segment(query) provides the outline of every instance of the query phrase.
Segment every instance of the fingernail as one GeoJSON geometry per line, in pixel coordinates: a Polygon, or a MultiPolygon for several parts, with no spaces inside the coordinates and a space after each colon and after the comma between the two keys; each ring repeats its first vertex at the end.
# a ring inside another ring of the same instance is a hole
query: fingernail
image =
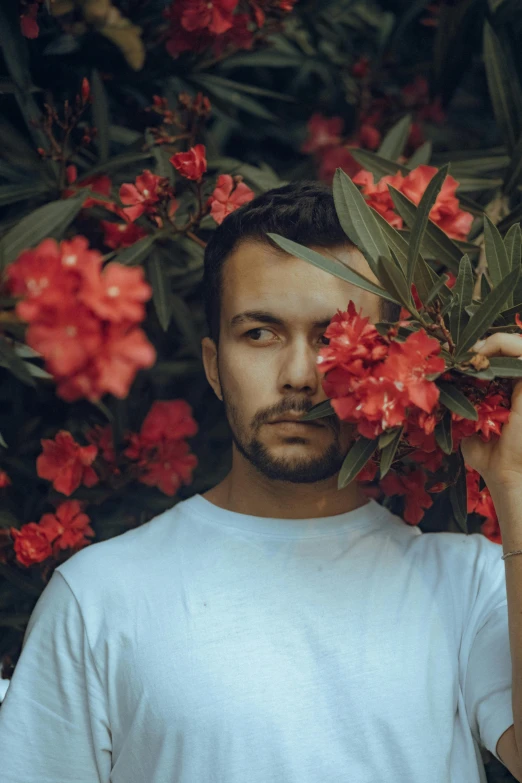
{"type": "Polygon", "coordinates": [[[473,345],[472,350],[473,350],[477,351],[484,347],[486,341],[487,340],[483,339],[478,341],[473,345]]]}

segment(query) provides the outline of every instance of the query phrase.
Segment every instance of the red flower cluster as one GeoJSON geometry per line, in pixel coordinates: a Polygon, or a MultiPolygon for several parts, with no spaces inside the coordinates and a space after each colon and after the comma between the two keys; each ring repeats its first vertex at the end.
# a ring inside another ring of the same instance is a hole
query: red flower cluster
{"type": "Polygon", "coordinates": [[[94,531],[90,525],[90,519],[82,510],[80,502],[75,500],[70,500],[60,504],[55,513],[48,513],[43,515],[39,523],[30,522],[22,526],[20,530],[10,527],[10,534],[14,540],[14,549],[16,557],[19,563],[27,567],[36,563],[40,563],[50,557],[57,558],[61,550],[70,549],[77,551],[92,543],[86,538],[94,536],[94,531]]]}
{"type": "Polygon", "coordinates": [[[170,158],[170,162],[179,173],[184,177],[190,180],[200,181],[202,176],[207,170],[206,149],[203,144],[199,144],[184,153],[176,153],[170,158]]]}
{"type": "Polygon", "coordinates": [[[239,0],[175,0],[163,13],[169,24],[169,28],[166,37],[166,48],[171,57],[177,57],[182,53],[188,51],[199,53],[211,48],[218,57],[226,50],[251,49],[257,30],[263,28],[267,20],[267,15],[276,18],[291,12],[297,0],[248,0],[246,11],[238,11],[239,0]]]}
{"type": "Polygon", "coordinates": [[[44,357],[47,369],[57,380],[57,394],[68,402],[84,398],[97,402],[107,391],[122,399],[126,396],[138,370],[151,367],[156,359],[155,351],[138,325],[146,317],[144,304],[152,296],[152,289],[146,281],[141,267],[131,268],[112,262],[102,269],[102,256],[98,251],[89,249],[87,240],[82,235],[59,243],[49,238],[42,241],[38,247],[23,252],[7,269],[7,286],[12,295],[23,297],[16,305],[17,316],[29,323],[26,338],[27,344],[44,357]]]}
{"type": "Polygon", "coordinates": [[[443,372],[445,365],[444,360],[434,355],[440,351],[440,341],[429,337],[423,329],[413,333],[402,343],[380,335],[375,326],[356,312],[354,303],[350,301],[347,313],[337,312],[324,334],[330,341],[329,345],[320,350],[317,361],[322,372],[328,373],[323,382],[323,388],[332,401],[332,406],[341,420],[356,423],[360,436],[375,438],[387,429],[405,424],[408,408],[417,407],[429,414],[437,403],[439,395],[438,387],[426,376],[443,372]]]}
{"type": "Polygon", "coordinates": [[[346,141],[342,142],[342,133],[344,122],[341,117],[335,117],[327,118],[316,112],[309,120],[307,125],[308,136],[301,148],[302,152],[314,155],[319,166],[319,175],[322,180],[330,182],[337,168],[342,169],[351,177],[362,168],[355,160],[345,144],[372,150],[378,149],[381,139],[381,134],[373,124],[371,118],[362,122],[356,134],[346,141]]]}
{"type": "Polygon", "coordinates": [[[496,543],[502,543],[501,532],[496,511],[489,491],[486,486],[480,489],[481,476],[478,472],[466,465],[467,501],[467,513],[476,513],[484,517],[485,520],[481,527],[483,534],[496,543]]]}
{"type": "Polygon", "coordinates": [[[191,482],[192,472],[198,463],[196,455],[191,453],[189,445],[185,439],[196,434],[198,430],[197,422],[192,418],[190,405],[182,399],[171,401],[156,401],[143,422],[139,435],[135,433],[129,435],[130,444],[124,452],[125,456],[137,463],[139,481],[149,486],[156,486],[167,495],[173,496],[183,483],[187,484],[191,482]]]}
{"type": "Polygon", "coordinates": [[[98,449],[93,445],[82,447],[74,439],[70,432],[62,430],[57,433],[55,439],[42,439],[43,452],[36,460],[37,473],[39,477],[50,480],[57,491],[69,496],[82,484],[88,487],[92,487],[98,483],[99,479],[92,466],[97,454],[98,449]]]}
{"type": "MultiPolygon", "coordinates": [[[[455,479],[452,475],[432,477],[430,488],[426,486],[430,473],[449,471],[445,462],[446,456],[437,443],[434,430],[447,410],[439,403],[439,391],[433,376],[456,383],[477,411],[477,420],[466,419],[451,412],[452,452],[458,451],[462,438],[477,434],[485,441],[498,437],[510,414],[510,395],[503,383],[460,376],[456,378],[445,372],[445,360],[439,356],[440,342],[427,335],[424,328],[412,333],[402,342],[395,341],[396,327],[391,327],[386,335],[381,335],[368,319],[356,311],[354,303],[349,301],[347,313],[338,311],[324,333],[330,343],[319,351],[317,361],[320,371],[325,373],[322,384],[339,419],[356,425],[359,435],[372,439],[391,428],[403,426],[396,464],[380,481],[379,488],[385,495],[405,495],[404,520],[410,524],[418,524],[432,501],[429,493],[439,492],[455,479]]],[[[472,511],[487,517],[482,531],[494,540],[498,534],[488,493],[483,491],[478,498],[478,486],[472,511]]],[[[372,482],[377,473],[379,463],[373,458],[358,474],[357,481],[372,482]]]]}
{"type": "Polygon", "coordinates": [[[212,217],[219,226],[222,223],[226,216],[244,204],[250,202],[254,197],[254,193],[242,180],[241,176],[232,177],[231,175],[223,174],[218,177],[217,184],[211,196],[208,201],[208,206],[210,206],[210,213],[212,217]]]}
{"type": "MultiPolygon", "coordinates": [[[[373,175],[369,171],[361,170],[353,178],[353,182],[362,186],[362,192],[365,196],[367,203],[386,219],[393,226],[398,229],[403,228],[403,220],[394,210],[394,206],[391,195],[388,189],[388,183],[401,192],[415,204],[418,205],[430,181],[437,172],[436,167],[421,165],[405,176],[398,172],[393,175],[385,175],[375,184],[373,175]]],[[[466,239],[473,221],[473,215],[460,209],[458,200],[455,193],[459,183],[448,174],[430,212],[430,219],[440,227],[449,237],[459,240],[466,239]]]]}

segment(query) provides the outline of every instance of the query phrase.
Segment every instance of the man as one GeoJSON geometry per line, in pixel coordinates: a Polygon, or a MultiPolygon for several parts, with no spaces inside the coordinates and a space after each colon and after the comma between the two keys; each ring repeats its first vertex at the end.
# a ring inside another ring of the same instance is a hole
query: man
{"type": "Polygon", "coordinates": [[[224,405],[233,438],[231,470],[219,484],[184,501],[139,528],[82,550],[56,569],[31,617],[21,655],[0,713],[0,753],[3,783],[208,783],[320,783],[338,781],[361,783],[475,783],[486,780],[481,752],[485,749],[501,758],[496,744],[513,730],[511,670],[502,548],[480,535],[424,534],[363,495],[355,482],[338,491],[337,475],[354,436],[350,426],[331,419],[296,424],[296,419],[325,398],[316,360],[330,318],[351,299],[373,321],[397,317],[379,298],[281,251],[265,236],[270,231],[298,241],[372,277],[361,253],[345,238],[337,219],[330,190],[310,182],[271,190],[228,216],[206,248],[204,288],[209,335],[201,341],[206,378],[224,405]]]}

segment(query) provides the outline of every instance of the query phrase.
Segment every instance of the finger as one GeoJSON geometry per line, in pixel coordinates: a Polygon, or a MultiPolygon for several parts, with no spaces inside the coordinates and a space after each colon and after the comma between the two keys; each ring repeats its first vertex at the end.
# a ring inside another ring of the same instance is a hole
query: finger
{"type": "Polygon", "coordinates": [[[522,335],[518,334],[514,334],[498,332],[485,339],[485,341],[479,341],[470,349],[486,356],[497,355],[515,357],[522,357],[522,335]]]}

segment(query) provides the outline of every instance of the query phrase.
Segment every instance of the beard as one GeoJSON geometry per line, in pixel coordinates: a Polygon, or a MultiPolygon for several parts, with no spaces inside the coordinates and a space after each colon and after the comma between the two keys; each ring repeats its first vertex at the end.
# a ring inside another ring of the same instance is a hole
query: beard
{"type": "MultiPolygon", "coordinates": [[[[342,449],[339,439],[339,422],[334,416],[324,420],[325,425],[331,429],[335,436],[333,441],[321,455],[291,459],[273,456],[270,451],[256,436],[248,437],[241,422],[238,410],[227,398],[222,387],[223,402],[233,441],[238,450],[262,475],[271,480],[301,484],[315,483],[330,478],[339,472],[341,468],[348,449],[342,449]]],[[[290,437],[284,440],[288,443],[307,443],[304,439],[297,437],[290,437]]]]}

